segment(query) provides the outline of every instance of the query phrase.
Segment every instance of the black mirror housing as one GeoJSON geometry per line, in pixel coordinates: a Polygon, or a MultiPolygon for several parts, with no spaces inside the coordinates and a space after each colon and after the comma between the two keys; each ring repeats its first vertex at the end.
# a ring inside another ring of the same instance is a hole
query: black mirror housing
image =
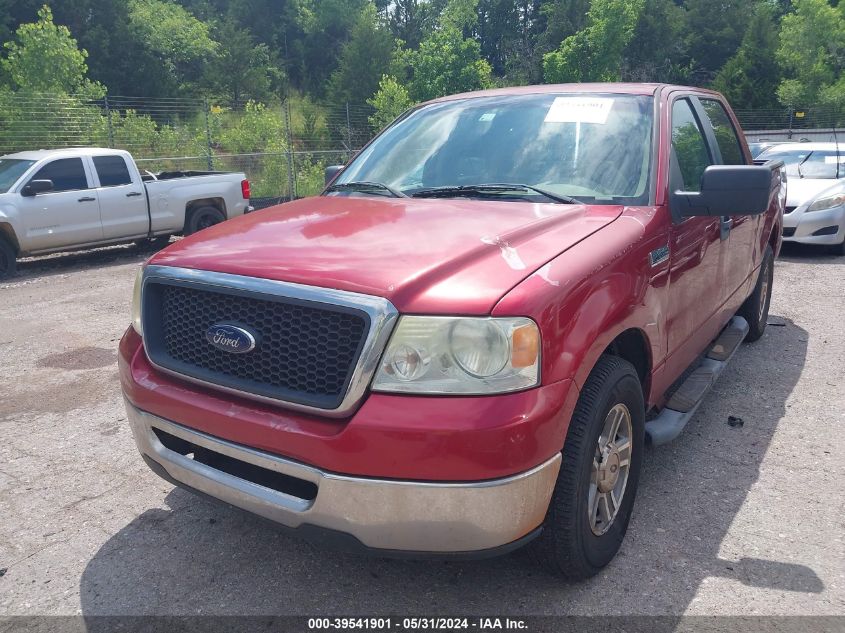
{"type": "Polygon", "coordinates": [[[332,182],[339,172],[343,170],[344,165],[333,165],[325,168],[325,185],[328,185],[332,182]]]}
{"type": "Polygon", "coordinates": [[[677,191],[672,194],[672,205],[680,217],[703,216],[751,215],[763,214],[768,208],[773,191],[772,168],[768,165],[711,165],[706,168],[701,178],[700,192],[691,192],[677,191]]]}
{"type": "Polygon", "coordinates": [[[50,180],[32,180],[21,189],[21,195],[27,197],[31,197],[41,193],[52,191],[54,188],[54,183],[50,180]]]}

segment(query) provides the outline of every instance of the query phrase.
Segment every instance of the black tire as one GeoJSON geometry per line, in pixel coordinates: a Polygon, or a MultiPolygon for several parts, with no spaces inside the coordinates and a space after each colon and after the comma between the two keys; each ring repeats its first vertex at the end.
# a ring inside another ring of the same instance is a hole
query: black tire
{"type": "Polygon", "coordinates": [[[839,256],[845,256],[845,238],[840,244],[829,247],[829,251],[832,255],[839,256]]]}
{"type": "Polygon", "coordinates": [[[613,559],[620,547],[627,529],[637,490],[644,444],[645,409],[641,384],[634,367],[623,359],[613,356],[602,356],[586,381],[571,419],[563,450],[561,467],[541,534],[530,546],[532,557],[549,572],[569,580],[580,580],[595,575],[613,559]],[[619,405],[625,405],[630,413],[631,441],[630,463],[627,480],[617,512],[604,533],[596,535],[591,525],[588,501],[590,496],[593,464],[608,414],[619,405]]]}
{"type": "Polygon", "coordinates": [[[204,229],[222,222],[226,219],[223,213],[215,207],[208,206],[204,206],[191,211],[188,219],[186,223],[185,235],[190,235],[204,229]]]}
{"type": "Polygon", "coordinates": [[[760,268],[757,281],[752,293],[746,300],[737,313],[749,323],[749,331],[745,338],[745,342],[753,342],[761,338],[765,331],[768,319],[773,280],[774,258],[771,246],[767,245],[760,268]]]}
{"type": "Polygon", "coordinates": [[[16,251],[6,239],[0,237],[0,280],[12,277],[17,273],[16,251]]]}
{"type": "Polygon", "coordinates": [[[165,235],[163,236],[159,236],[137,240],[135,243],[138,248],[144,251],[152,251],[154,252],[162,249],[168,245],[170,241],[170,235],[165,235]]]}

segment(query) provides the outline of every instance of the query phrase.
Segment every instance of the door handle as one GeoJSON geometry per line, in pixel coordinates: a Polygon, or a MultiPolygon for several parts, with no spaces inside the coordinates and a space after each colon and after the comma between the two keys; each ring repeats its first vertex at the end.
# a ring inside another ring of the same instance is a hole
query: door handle
{"type": "Polygon", "coordinates": [[[131,192],[126,194],[126,197],[138,197],[143,195],[142,193],[138,192],[131,192]]]}
{"type": "Polygon", "coordinates": [[[722,216],[720,222],[720,240],[723,241],[727,239],[733,224],[731,216],[722,216]]]}
{"type": "Polygon", "coordinates": [[[92,197],[83,197],[78,199],[78,202],[85,202],[96,201],[96,198],[92,197]]]}

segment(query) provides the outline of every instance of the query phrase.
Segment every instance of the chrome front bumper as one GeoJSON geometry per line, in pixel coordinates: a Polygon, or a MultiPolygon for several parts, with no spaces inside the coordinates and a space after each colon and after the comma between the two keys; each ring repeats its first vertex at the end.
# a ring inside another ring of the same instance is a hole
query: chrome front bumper
{"type": "Polygon", "coordinates": [[[541,525],[547,510],[562,459],[559,453],[531,470],[502,479],[482,482],[451,483],[384,480],[338,475],[207,435],[140,410],[126,401],[128,418],[139,450],[146,458],[165,471],[170,480],[291,528],[317,528],[353,537],[366,549],[428,553],[468,553],[501,548],[524,538],[541,525]],[[316,485],[316,495],[309,499],[276,490],[207,465],[165,446],[154,429],[192,445],[235,460],[316,485]]]}

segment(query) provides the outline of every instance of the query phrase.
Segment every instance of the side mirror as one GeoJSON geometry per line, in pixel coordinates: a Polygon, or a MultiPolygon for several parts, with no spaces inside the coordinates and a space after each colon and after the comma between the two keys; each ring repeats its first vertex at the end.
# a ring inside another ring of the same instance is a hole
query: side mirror
{"type": "Polygon", "coordinates": [[[334,179],[339,172],[343,170],[344,165],[333,165],[325,168],[325,185],[329,185],[334,179]]]}
{"type": "Polygon", "coordinates": [[[27,197],[31,197],[41,193],[52,191],[54,187],[52,180],[32,180],[21,189],[21,195],[27,197]]]}
{"type": "Polygon", "coordinates": [[[771,196],[773,192],[772,169],[771,165],[711,165],[706,168],[701,178],[700,192],[691,192],[677,191],[672,194],[672,206],[681,217],[702,216],[751,215],[763,214],[768,208],[771,196]]]}

